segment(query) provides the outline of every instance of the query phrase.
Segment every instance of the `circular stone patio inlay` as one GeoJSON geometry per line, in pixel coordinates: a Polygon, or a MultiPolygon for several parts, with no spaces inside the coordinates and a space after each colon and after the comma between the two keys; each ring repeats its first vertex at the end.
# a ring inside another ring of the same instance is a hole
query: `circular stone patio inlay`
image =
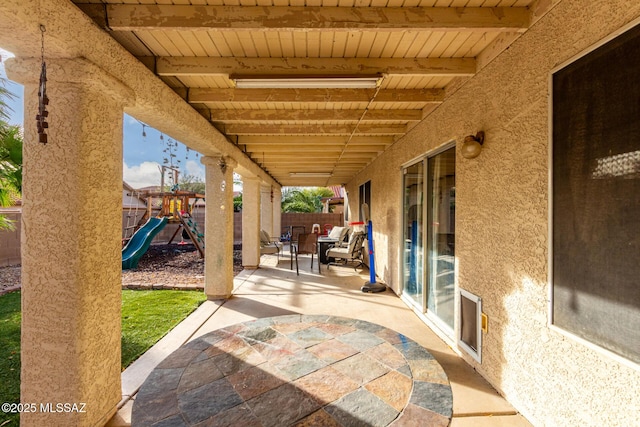
{"type": "Polygon", "coordinates": [[[238,426],[245,427],[322,426],[448,426],[452,413],[452,394],[446,374],[429,352],[401,334],[376,324],[360,320],[330,316],[289,315],[256,320],[235,325],[209,333],[178,348],[152,372],[141,388],[133,405],[132,426],[238,426]]]}

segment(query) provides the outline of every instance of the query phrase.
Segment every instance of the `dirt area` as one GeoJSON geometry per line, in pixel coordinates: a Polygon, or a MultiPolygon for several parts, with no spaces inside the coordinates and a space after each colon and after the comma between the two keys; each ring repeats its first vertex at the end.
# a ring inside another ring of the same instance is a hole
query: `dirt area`
{"type": "MultiPolygon", "coordinates": [[[[174,244],[168,245],[163,244],[159,245],[152,245],[139,261],[138,268],[134,270],[123,270],[122,275],[123,286],[134,288],[141,287],[169,288],[178,287],[201,289],[204,285],[204,260],[200,256],[193,244],[182,245],[174,244]]],[[[0,294],[18,288],[21,282],[20,265],[0,268],[0,294]]],[[[234,275],[242,271],[240,247],[234,247],[234,275]]]]}

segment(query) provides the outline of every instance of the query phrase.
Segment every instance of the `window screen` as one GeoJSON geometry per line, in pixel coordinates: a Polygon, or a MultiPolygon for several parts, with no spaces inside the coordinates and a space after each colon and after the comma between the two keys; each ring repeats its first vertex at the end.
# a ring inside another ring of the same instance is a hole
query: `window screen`
{"type": "Polygon", "coordinates": [[[636,27],[553,74],[553,195],[553,266],[552,275],[553,297],[553,324],[640,364],[640,27],[636,27]]]}

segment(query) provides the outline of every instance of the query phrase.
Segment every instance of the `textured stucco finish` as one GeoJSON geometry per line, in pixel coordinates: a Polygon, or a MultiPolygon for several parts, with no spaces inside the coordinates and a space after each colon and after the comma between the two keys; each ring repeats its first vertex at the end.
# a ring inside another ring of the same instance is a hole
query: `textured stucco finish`
{"type": "Polygon", "coordinates": [[[273,217],[272,230],[271,234],[273,237],[277,237],[281,236],[282,230],[282,191],[280,186],[276,186],[273,190],[272,219],[273,217]]]}
{"type": "Polygon", "coordinates": [[[245,268],[258,268],[260,260],[260,239],[261,201],[261,183],[259,179],[248,177],[243,177],[242,231],[242,263],[245,268]]]}
{"type": "MultiPolygon", "coordinates": [[[[638,392],[640,371],[548,328],[548,221],[549,79],[551,70],[640,16],[640,3],[635,0],[580,1],[566,0],[559,2],[508,49],[448,97],[443,104],[348,184],[350,195],[358,195],[358,184],[372,180],[372,217],[375,227],[377,273],[397,292],[400,285],[399,258],[399,238],[402,234],[401,165],[455,140],[461,142],[464,136],[484,130],[487,137],[481,155],[473,160],[463,159],[458,153],[456,171],[456,253],[458,286],[483,297],[483,310],[489,317],[489,333],[483,335],[483,364],[478,364],[463,352],[464,357],[536,426],[636,426],[640,415],[638,392]]],[[[356,212],[357,200],[351,197],[350,212],[356,212]]]]}
{"type": "Polygon", "coordinates": [[[260,207],[261,217],[260,225],[261,229],[267,231],[271,237],[278,237],[280,233],[276,234],[273,233],[273,206],[274,204],[272,198],[272,191],[270,186],[261,186],[261,203],[260,207]]]}
{"type": "Polygon", "coordinates": [[[227,298],[231,295],[233,288],[233,254],[234,232],[233,197],[233,168],[238,165],[236,161],[219,157],[203,157],[200,162],[206,166],[206,193],[207,199],[205,219],[205,293],[208,299],[216,299],[227,298]],[[224,172],[220,165],[223,160],[226,165],[224,172]]]}
{"type": "MultiPolygon", "coordinates": [[[[49,61],[47,90],[49,98],[49,144],[39,144],[35,126],[25,126],[24,167],[22,223],[22,295],[21,400],[25,403],[86,403],[86,413],[22,413],[21,426],[101,426],[113,414],[120,399],[120,346],[121,230],[122,134],[123,104],[132,100],[132,93],[114,78],[86,60],[71,60],[49,61]]],[[[6,63],[10,78],[25,84],[25,118],[36,117],[38,62],[14,60],[6,63]]]]}

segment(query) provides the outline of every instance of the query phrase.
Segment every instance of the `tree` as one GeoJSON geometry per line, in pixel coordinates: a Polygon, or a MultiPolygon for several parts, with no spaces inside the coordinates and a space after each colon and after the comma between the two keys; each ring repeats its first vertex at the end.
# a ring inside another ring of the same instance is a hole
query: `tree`
{"type": "Polygon", "coordinates": [[[324,197],[329,197],[333,196],[333,192],[329,189],[325,187],[313,187],[309,188],[290,188],[284,189],[282,196],[282,212],[292,212],[313,213],[322,211],[322,204],[321,199],[324,197]]]}
{"type": "MultiPolygon", "coordinates": [[[[10,125],[7,121],[9,108],[5,100],[14,96],[5,88],[3,79],[0,79],[0,207],[10,206],[15,200],[20,197],[22,182],[22,153],[23,137],[20,127],[15,125],[10,125]]],[[[14,225],[4,216],[0,214],[0,230],[5,229],[12,229],[14,225]]]]}
{"type": "Polygon", "coordinates": [[[205,194],[205,187],[206,189],[205,183],[201,178],[194,175],[188,174],[190,175],[184,175],[180,178],[179,182],[180,190],[194,192],[194,193],[205,194]]]}

